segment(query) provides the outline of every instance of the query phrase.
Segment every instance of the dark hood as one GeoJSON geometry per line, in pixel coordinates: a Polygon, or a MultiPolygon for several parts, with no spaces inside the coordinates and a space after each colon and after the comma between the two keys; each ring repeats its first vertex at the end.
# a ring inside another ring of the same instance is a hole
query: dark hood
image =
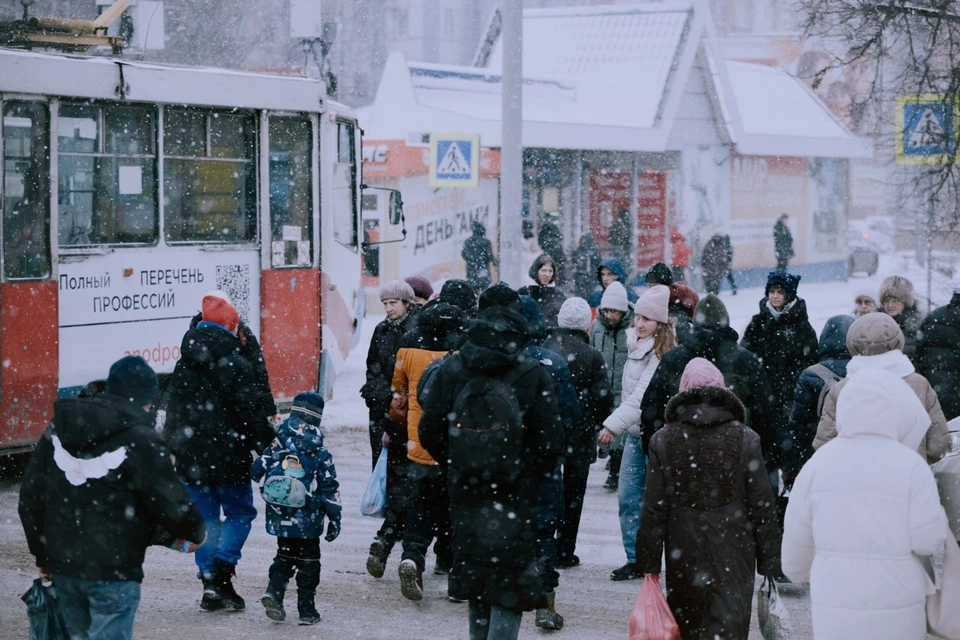
{"type": "Polygon", "coordinates": [[[486,375],[494,375],[515,366],[529,336],[527,322],[521,313],[511,308],[502,306],[494,306],[481,311],[472,323],[468,333],[468,339],[461,349],[460,356],[467,368],[486,375]]]}
{"type": "Polygon", "coordinates": [[[485,237],[485,232],[486,230],[483,224],[475,220],[472,224],[472,232],[474,236],[481,237],[485,237]]]}
{"type": "Polygon", "coordinates": [[[468,320],[466,313],[460,307],[435,300],[425,304],[418,317],[418,325],[415,331],[417,335],[418,348],[434,351],[451,350],[457,348],[462,337],[465,333],[468,320]]]}
{"type": "Polygon", "coordinates": [[[602,285],[602,281],[600,277],[600,271],[602,268],[606,268],[614,273],[618,276],[618,280],[626,287],[626,281],[627,275],[623,265],[619,259],[613,258],[607,258],[601,261],[597,269],[597,279],[602,285]]]}
{"type": "Polygon", "coordinates": [[[725,388],[711,387],[698,387],[681,392],[672,398],[667,405],[665,416],[667,423],[679,422],[699,427],[711,427],[732,421],[745,422],[746,411],[742,403],[734,393],[725,388]]]}
{"type": "Polygon", "coordinates": [[[833,316],[826,322],[819,339],[819,347],[818,351],[820,359],[848,359],[852,357],[846,345],[847,332],[854,321],[853,317],[845,315],[833,316]]]}
{"type": "Polygon", "coordinates": [[[181,348],[181,359],[186,364],[192,366],[204,365],[209,366],[232,354],[238,353],[241,345],[237,339],[227,331],[217,326],[204,325],[188,330],[182,341],[181,348]]]}
{"type": "Polygon", "coordinates": [[[55,402],[53,423],[55,431],[65,449],[76,457],[82,457],[84,453],[95,451],[102,442],[134,426],[150,427],[149,413],[125,399],[105,393],[93,398],[63,399],[55,402]]]}
{"type": "Polygon", "coordinates": [[[324,437],[320,428],[309,424],[296,416],[292,416],[281,424],[278,430],[277,438],[287,450],[296,451],[302,454],[318,454],[323,447],[324,437]]]}
{"type": "Polygon", "coordinates": [[[694,352],[696,356],[702,357],[715,362],[721,348],[736,347],[740,335],[732,328],[715,323],[704,323],[693,327],[683,344],[694,352]]]}
{"type": "Polygon", "coordinates": [[[802,298],[795,298],[795,302],[791,308],[783,312],[778,319],[775,320],[773,315],[766,304],[767,298],[765,297],[760,300],[759,305],[760,313],[767,322],[773,321],[783,323],[793,324],[808,323],[808,313],[805,302],[802,298]]]}
{"type": "Polygon", "coordinates": [[[529,334],[530,342],[534,344],[540,344],[546,336],[547,328],[545,320],[538,302],[530,296],[522,295],[520,297],[523,310],[523,315],[527,322],[529,334]]]}

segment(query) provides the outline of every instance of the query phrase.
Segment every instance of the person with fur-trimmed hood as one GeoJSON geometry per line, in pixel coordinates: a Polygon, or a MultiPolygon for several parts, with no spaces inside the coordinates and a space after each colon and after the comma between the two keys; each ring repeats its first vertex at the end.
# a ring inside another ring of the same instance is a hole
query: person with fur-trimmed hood
{"type": "Polygon", "coordinates": [[[321,620],[315,605],[315,592],[319,583],[321,567],[320,537],[324,532],[324,518],[328,519],[325,540],[332,543],[340,534],[342,509],[336,472],[332,456],[324,445],[324,437],[320,427],[324,403],[321,395],[311,392],[303,392],[295,395],[289,416],[278,428],[276,438],[250,466],[251,479],[259,484],[265,503],[265,520],[267,533],[277,537],[278,551],[269,569],[269,582],[261,601],[269,618],[276,621],[285,620],[283,601],[288,581],[296,574],[299,622],[302,626],[315,624],[321,620]]]}
{"type": "Polygon", "coordinates": [[[764,297],[760,302],[760,310],[751,320],[744,333],[740,346],[755,354],[761,362],[774,395],[777,410],[776,419],[779,430],[786,431],[798,378],[805,368],[816,363],[818,356],[818,336],[809,321],[805,301],[796,295],[800,276],[778,271],[769,273],[764,297]]]}
{"type": "Polygon", "coordinates": [[[838,397],[852,376],[859,371],[880,369],[901,377],[920,400],[929,417],[930,425],[925,437],[920,441],[917,452],[931,464],[942,458],[949,450],[950,437],[946,420],[937,395],[927,379],[915,371],[914,366],[903,352],[905,338],[895,320],[885,313],[872,313],[858,319],[851,325],[846,338],[847,348],[853,357],[847,366],[847,376],[832,387],[825,400],[816,435],[812,445],[815,451],[837,436],[837,407],[838,397]]]}
{"type": "Polygon", "coordinates": [[[557,269],[554,259],[548,254],[544,253],[537,257],[531,266],[528,275],[537,284],[524,286],[517,291],[520,296],[529,296],[537,302],[548,329],[557,328],[557,319],[559,311],[566,297],[561,290],[556,287],[556,279],[557,269]]]}
{"type": "Polygon", "coordinates": [[[756,572],[771,577],[780,575],[780,533],[773,504],[773,494],[765,472],[759,435],[745,425],[746,411],[742,402],[725,385],[724,375],[708,360],[694,357],[683,369],[678,394],[671,399],[665,411],[666,425],[650,438],[647,478],[636,545],[636,564],[639,574],[660,574],[662,560],[665,556],[667,600],[684,640],[748,639],[756,572]]]}
{"type": "Polygon", "coordinates": [[[882,281],[879,292],[880,303],[885,313],[896,320],[897,324],[903,333],[905,341],[903,352],[913,363],[918,364],[915,360],[917,336],[925,316],[918,310],[913,283],[907,278],[900,276],[889,276],[882,281]]]}

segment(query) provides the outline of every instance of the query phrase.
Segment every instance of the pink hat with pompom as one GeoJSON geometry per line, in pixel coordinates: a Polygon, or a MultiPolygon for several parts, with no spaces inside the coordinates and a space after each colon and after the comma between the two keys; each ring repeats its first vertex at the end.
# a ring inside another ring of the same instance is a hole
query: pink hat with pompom
{"type": "Polygon", "coordinates": [[[681,378],[679,388],[681,392],[694,388],[709,387],[726,388],[723,376],[719,369],[707,359],[698,357],[693,359],[686,365],[681,378]]]}

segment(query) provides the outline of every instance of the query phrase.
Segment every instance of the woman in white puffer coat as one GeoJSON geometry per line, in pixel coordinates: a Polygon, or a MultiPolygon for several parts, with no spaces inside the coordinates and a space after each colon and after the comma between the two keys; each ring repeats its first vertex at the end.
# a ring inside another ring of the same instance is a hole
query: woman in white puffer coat
{"type": "Polygon", "coordinates": [[[851,374],[837,401],[837,437],[819,448],[797,476],[788,504],[782,548],[782,570],[793,582],[810,582],[814,638],[821,640],[868,638],[872,640],[923,640],[926,636],[925,598],[935,590],[918,558],[942,551],[948,530],[932,471],[916,451],[930,424],[929,415],[914,392],[899,375],[876,369],[865,369],[851,374]]]}
{"type": "Polygon", "coordinates": [[[646,471],[646,457],[641,446],[640,409],[644,393],[660,361],[660,357],[675,345],[675,332],[668,313],[670,294],[668,287],[660,285],[649,288],[635,303],[634,326],[627,330],[627,345],[628,353],[622,376],[622,400],[620,405],[604,422],[598,440],[602,444],[610,443],[627,431],[619,475],[618,497],[621,532],[627,563],[611,573],[611,580],[628,580],[642,577],[635,567],[636,555],[636,538],[639,525],[646,471]]]}

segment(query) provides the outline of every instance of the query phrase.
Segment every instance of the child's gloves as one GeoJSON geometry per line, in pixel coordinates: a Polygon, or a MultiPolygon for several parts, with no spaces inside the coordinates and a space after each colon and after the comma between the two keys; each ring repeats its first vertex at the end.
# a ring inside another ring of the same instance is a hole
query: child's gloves
{"type": "Polygon", "coordinates": [[[325,538],[326,541],[331,542],[335,540],[339,536],[341,531],[341,527],[340,522],[331,520],[328,523],[327,532],[325,538]]]}

